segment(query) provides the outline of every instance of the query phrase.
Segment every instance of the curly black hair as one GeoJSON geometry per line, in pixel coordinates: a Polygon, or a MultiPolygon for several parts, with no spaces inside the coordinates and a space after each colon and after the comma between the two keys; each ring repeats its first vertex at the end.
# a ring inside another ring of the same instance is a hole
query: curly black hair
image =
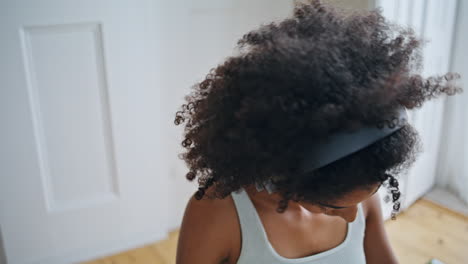
{"type": "Polygon", "coordinates": [[[393,196],[392,220],[400,207],[397,176],[414,162],[421,148],[418,134],[409,123],[390,135],[354,153],[316,170],[304,174],[298,170],[304,142],[322,139],[336,132],[354,130],[364,126],[381,125],[392,121],[397,110],[401,107],[412,109],[421,107],[424,102],[442,94],[453,95],[463,90],[452,82],[460,77],[454,73],[424,78],[418,72],[421,68],[420,46],[422,42],[411,29],[400,27],[386,21],[379,10],[346,12],[323,4],[318,1],[297,5],[291,18],[264,25],[244,35],[238,42],[238,52],[210,71],[204,80],[194,86],[175,118],[175,125],[185,123],[183,146],[187,151],[180,154],[190,169],[185,178],[191,181],[198,177],[199,188],[195,195],[196,199],[202,199],[208,187],[213,186],[213,197],[223,198],[244,186],[272,181],[283,199],[276,210],[281,213],[285,211],[290,200],[314,203],[338,199],[348,192],[382,182],[393,196]]]}

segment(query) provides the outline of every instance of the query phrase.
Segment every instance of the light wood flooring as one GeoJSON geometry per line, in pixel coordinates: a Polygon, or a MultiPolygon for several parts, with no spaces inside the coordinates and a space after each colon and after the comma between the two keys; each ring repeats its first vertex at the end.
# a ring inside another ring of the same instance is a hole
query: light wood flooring
{"type": "MultiPolygon", "coordinates": [[[[468,216],[453,211],[425,199],[421,199],[416,202],[406,211],[398,215],[396,221],[387,220],[385,224],[393,248],[401,264],[425,264],[432,258],[436,258],[448,264],[464,264],[468,263],[468,216]]],[[[178,234],[178,230],[174,230],[166,240],[153,243],[144,247],[131,250],[114,255],[87,262],[80,264],[175,264],[175,258],[178,234]]]]}

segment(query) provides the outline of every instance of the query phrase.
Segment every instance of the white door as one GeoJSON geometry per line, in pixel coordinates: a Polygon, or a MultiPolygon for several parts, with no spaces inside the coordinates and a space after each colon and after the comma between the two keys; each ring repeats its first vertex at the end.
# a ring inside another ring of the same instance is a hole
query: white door
{"type": "Polygon", "coordinates": [[[178,227],[188,198],[196,189],[196,184],[187,182],[184,176],[187,170],[176,154],[180,151],[180,128],[173,125],[173,117],[189,87],[200,79],[227,56],[231,55],[236,41],[244,33],[262,23],[289,15],[292,10],[292,1],[276,0],[179,0],[163,1],[145,0],[117,1],[103,0],[99,1],[3,0],[0,4],[0,230],[9,264],[36,264],[73,263],[162,239],[170,228],[178,227]]]}
{"type": "Polygon", "coordinates": [[[163,238],[165,234],[167,202],[160,198],[167,196],[167,174],[161,162],[158,71],[157,15],[154,1],[146,0],[118,1],[105,0],[97,1],[10,0],[0,2],[0,146],[0,222],[7,259],[10,264],[42,263],[46,264],[75,262],[92,257],[163,238]]]}

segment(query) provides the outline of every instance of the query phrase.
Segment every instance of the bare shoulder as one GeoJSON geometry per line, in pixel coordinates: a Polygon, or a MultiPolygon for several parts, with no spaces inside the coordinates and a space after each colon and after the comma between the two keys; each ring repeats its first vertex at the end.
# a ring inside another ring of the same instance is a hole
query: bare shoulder
{"type": "Polygon", "coordinates": [[[365,217],[367,220],[370,215],[381,214],[381,210],[380,197],[378,193],[376,193],[373,195],[368,199],[362,202],[362,206],[365,217]]]}
{"type": "Polygon", "coordinates": [[[366,220],[369,213],[369,201],[374,198],[375,195],[373,195],[368,199],[366,200],[361,203],[362,205],[362,210],[364,214],[364,217],[366,220]]]}
{"type": "Polygon", "coordinates": [[[364,241],[364,246],[366,258],[366,263],[372,264],[376,263],[381,264],[397,264],[398,261],[393,251],[385,229],[381,206],[380,197],[378,193],[376,193],[371,197],[363,202],[363,209],[366,219],[366,225],[364,241]]]}
{"type": "MultiPolygon", "coordinates": [[[[200,200],[196,200],[192,194],[185,209],[184,215],[180,230],[178,242],[176,264],[195,263],[206,263],[211,264],[232,263],[233,254],[235,254],[238,243],[240,243],[240,232],[236,210],[231,196],[221,199],[212,199],[204,197],[200,200]]],[[[213,192],[213,188],[211,186],[206,193],[209,194],[213,192]]]]}

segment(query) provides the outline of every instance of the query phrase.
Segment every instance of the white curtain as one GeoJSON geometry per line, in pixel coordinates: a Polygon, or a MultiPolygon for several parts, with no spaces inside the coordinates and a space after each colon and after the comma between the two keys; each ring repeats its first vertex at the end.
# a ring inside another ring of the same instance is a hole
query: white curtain
{"type": "MultiPolygon", "coordinates": [[[[411,27],[418,36],[428,41],[423,46],[422,52],[423,60],[423,69],[422,73],[424,77],[444,74],[450,71],[451,58],[457,6],[457,0],[416,0],[412,1],[398,0],[376,0],[376,6],[381,7],[386,18],[400,25],[411,27]]],[[[415,201],[432,189],[441,176],[437,171],[440,166],[441,150],[443,148],[442,137],[444,130],[444,123],[446,119],[444,112],[446,97],[443,96],[435,100],[425,103],[422,108],[410,111],[410,121],[419,133],[423,146],[423,150],[415,163],[406,175],[401,175],[402,197],[403,207],[407,208],[415,201]]]]}
{"type": "Polygon", "coordinates": [[[451,98],[447,98],[444,116],[443,132],[437,180],[436,184],[441,187],[447,189],[457,196],[468,205],[468,101],[468,52],[465,47],[468,45],[468,35],[466,34],[468,26],[468,1],[459,1],[457,11],[456,29],[453,49],[451,71],[460,73],[462,78],[460,83],[465,92],[451,98]]]}

